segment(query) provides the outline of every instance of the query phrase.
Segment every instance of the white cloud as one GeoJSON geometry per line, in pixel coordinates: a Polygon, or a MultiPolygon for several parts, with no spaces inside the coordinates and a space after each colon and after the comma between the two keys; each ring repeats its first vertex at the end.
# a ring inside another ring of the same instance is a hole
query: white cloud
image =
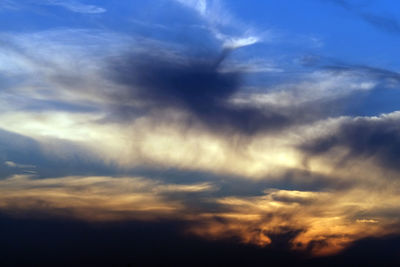
{"type": "Polygon", "coordinates": [[[10,0],[4,0],[0,1],[0,11],[1,9],[14,10],[18,10],[22,7],[19,4],[14,1],[10,0]]]}
{"type": "Polygon", "coordinates": [[[327,71],[314,71],[314,72],[303,74],[299,81],[290,81],[282,83],[272,87],[266,92],[248,93],[236,95],[233,99],[235,103],[252,106],[267,106],[285,107],[296,106],[318,101],[328,101],[344,97],[358,91],[367,91],[375,89],[379,82],[373,77],[366,77],[362,74],[358,73],[335,73],[327,71]]]}
{"type": "Polygon", "coordinates": [[[45,2],[43,2],[43,4],[48,5],[60,6],[69,10],[73,12],[79,13],[96,14],[102,13],[106,12],[106,9],[98,6],[92,5],[83,4],[77,1],[69,0],[49,0],[45,2]]]}
{"type": "Polygon", "coordinates": [[[231,15],[221,1],[215,0],[174,0],[177,2],[197,12],[204,20],[208,25],[209,30],[214,34],[215,38],[222,41],[224,47],[227,48],[234,49],[250,45],[252,45],[261,41],[261,36],[249,32],[249,25],[245,25],[231,15]],[[228,27],[234,29],[239,33],[237,35],[227,34],[223,32],[222,27],[228,27]]]}
{"type": "Polygon", "coordinates": [[[206,0],[175,0],[178,2],[189,7],[194,9],[202,15],[205,15],[206,13],[207,8],[207,4],[206,0]]]}
{"type": "Polygon", "coordinates": [[[29,165],[19,164],[12,161],[6,161],[5,160],[4,165],[11,168],[20,168],[24,169],[26,168],[30,169],[35,168],[37,167],[33,165],[29,165]]]}
{"type": "MultiPolygon", "coordinates": [[[[28,136],[44,142],[47,138],[56,138],[77,142],[94,151],[107,162],[115,162],[122,166],[150,165],[237,175],[258,178],[273,174],[276,176],[291,168],[303,169],[301,153],[295,148],[309,135],[307,130],[319,128],[315,125],[306,124],[302,129],[292,129],[278,135],[255,136],[244,145],[232,145],[231,141],[236,137],[229,138],[210,132],[200,124],[192,124],[189,129],[183,122],[188,120],[188,115],[183,112],[167,110],[164,114],[148,114],[130,122],[101,122],[116,105],[120,104],[125,95],[116,95],[121,86],[104,77],[104,60],[106,56],[118,54],[132,49],[146,52],[151,46],[128,37],[97,31],[68,30],[66,31],[49,31],[32,34],[17,34],[0,36],[14,44],[15,50],[0,49],[0,69],[11,77],[26,73],[26,82],[13,86],[0,93],[0,126],[6,130],[28,136]],[[48,101],[96,108],[93,112],[64,109],[48,111],[44,105],[43,110],[25,108],[24,104],[36,104],[41,106],[48,101]]],[[[374,79],[353,73],[313,72],[299,78],[297,82],[285,81],[264,92],[255,93],[243,90],[231,100],[237,105],[266,106],[285,112],[285,107],[305,105],[309,102],[329,100],[359,90],[369,90],[375,87],[374,79]]],[[[267,61],[257,60],[244,65],[233,61],[228,64],[232,70],[246,71],[255,73],[260,71],[279,72],[277,67],[267,61]]],[[[124,103],[130,107],[140,106],[140,99],[133,99],[124,103]]],[[[250,39],[238,42],[244,44],[253,41],[250,39]]],[[[157,47],[166,47],[158,43],[157,47]]]]}
{"type": "Polygon", "coordinates": [[[17,165],[15,162],[11,161],[5,161],[4,164],[5,165],[8,167],[14,168],[18,166],[17,165]]]}
{"type": "Polygon", "coordinates": [[[223,46],[226,48],[231,49],[235,49],[246,46],[252,45],[258,42],[259,42],[260,39],[258,37],[254,36],[238,37],[234,37],[228,36],[221,34],[217,34],[216,37],[221,40],[223,41],[223,46]]]}

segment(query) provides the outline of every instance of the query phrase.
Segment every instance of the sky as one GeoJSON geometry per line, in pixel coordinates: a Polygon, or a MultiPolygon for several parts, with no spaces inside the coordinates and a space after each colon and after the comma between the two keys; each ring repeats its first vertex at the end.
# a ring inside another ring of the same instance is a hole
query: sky
{"type": "Polygon", "coordinates": [[[314,0],[248,1],[230,0],[128,0],[124,1],[58,0],[0,0],[0,209],[1,241],[0,263],[11,264],[60,261],[75,263],[84,258],[88,262],[167,264],[177,265],[240,262],[244,265],[269,262],[317,264],[339,262],[343,265],[366,262],[370,264],[399,264],[400,237],[400,63],[396,60],[400,55],[400,2],[392,0],[314,0]]]}

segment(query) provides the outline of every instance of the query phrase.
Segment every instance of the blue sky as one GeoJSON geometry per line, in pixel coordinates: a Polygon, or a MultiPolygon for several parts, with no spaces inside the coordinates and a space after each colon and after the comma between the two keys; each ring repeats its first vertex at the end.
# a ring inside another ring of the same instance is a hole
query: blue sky
{"type": "Polygon", "coordinates": [[[189,225],[184,231],[203,238],[220,239],[233,237],[243,243],[264,247],[274,244],[274,234],[298,233],[288,241],[290,249],[323,256],[339,253],[359,239],[400,234],[398,230],[400,206],[398,189],[400,146],[400,89],[399,57],[400,33],[400,2],[387,0],[301,0],[263,1],[181,0],[125,1],[51,0],[2,0],[0,4],[0,196],[0,211],[6,213],[34,211],[39,214],[56,215],[58,209],[72,210],[67,217],[85,221],[149,221],[180,219],[189,225]]]}
{"type": "MultiPolygon", "coordinates": [[[[277,3],[270,1],[244,3],[240,1],[232,1],[224,4],[229,11],[223,11],[233,20],[236,27],[225,25],[228,30],[236,30],[236,34],[243,34],[251,28],[256,33],[262,35],[266,32],[270,34],[263,42],[272,42],[266,50],[273,50],[284,56],[289,53],[299,56],[306,54],[314,54],[343,61],[360,64],[372,64],[377,67],[386,68],[397,68],[392,59],[396,56],[398,43],[399,26],[396,19],[399,15],[394,1],[353,1],[344,5],[339,1],[326,1],[310,0],[308,1],[281,1],[277,3]],[[374,18],[369,20],[364,16],[370,16],[374,18]]],[[[2,30],[8,32],[20,32],[24,33],[65,28],[101,30],[132,34],[159,36],[158,38],[171,38],[172,36],[164,32],[169,30],[157,26],[174,26],[175,35],[189,26],[197,23],[202,24],[201,17],[195,10],[186,10],[178,4],[167,1],[157,1],[150,3],[140,1],[115,3],[110,1],[104,1],[100,7],[93,2],[63,1],[5,1],[2,5],[2,30]]]]}

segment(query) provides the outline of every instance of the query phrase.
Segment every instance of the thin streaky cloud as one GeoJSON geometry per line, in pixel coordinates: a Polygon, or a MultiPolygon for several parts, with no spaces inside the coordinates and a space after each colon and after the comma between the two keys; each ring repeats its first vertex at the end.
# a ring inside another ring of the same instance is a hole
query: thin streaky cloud
{"type": "Polygon", "coordinates": [[[364,6],[357,6],[346,0],[326,0],[347,10],[355,15],[364,21],[377,29],[390,33],[396,34],[400,34],[400,24],[398,20],[394,17],[390,16],[386,16],[365,11],[361,8],[364,6]]]}
{"type": "Polygon", "coordinates": [[[11,10],[15,11],[20,9],[22,7],[19,4],[14,1],[10,0],[4,0],[0,2],[0,11],[3,10],[11,10]]]}
{"type": "MultiPolygon", "coordinates": [[[[253,245],[275,249],[284,246],[284,251],[295,251],[308,256],[337,254],[364,238],[400,235],[400,212],[399,169],[400,149],[400,105],[394,103],[400,94],[397,88],[400,82],[399,65],[395,62],[397,35],[383,35],[356,16],[379,12],[349,1],[335,1],[342,6],[322,15],[319,2],[312,11],[312,5],[287,1],[258,1],[188,0],[121,1],[105,4],[108,16],[99,16],[104,9],[91,0],[26,0],[19,3],[25,9],[0,16],[6,22],[13,21],[15,25],[1,24],[0,41],[0,222],[3,214],[85,220],[90,224],[118,220],[123,222],[140,220],[145,223],[180,219],[179,231],[206,239],[245,243],[239,249],[252,249],[253,245]],[[350,18],[345,26],[336,24],[335,13],[346,13],[350,18]],[[282,30],[281,37],[271,38],[269,27],[282,30]],[[19,15],[30,13],[25,20],[15,20],[19,15]],[[311,56],[295,61],[305,54],[327,56],[315,57],[311,56]],[[307,16],[305,20],[298,19],[299,14],[307,16]],[[349,37],[350,29],[358,33],[349,37]],[[29,30],[24,27],[35,23],[29,30]]],[[[373,17],[363,17],[374,23],[396,31],[396,25],[373,17]]],[[[158,257],[153,245],[166,236],[161,233],[144,253],[158,257]]],[[[37,239],[10,234],[11,239],[24,243],[37,239]]],[[[134,256],[136,250],[128,243],[125,248],[134,256]]],[[[17,224],[15,232],[28,230],[17,224]]],[[[150,239],[134,237],[143,243],[150,239]]],[[[93,242],[102,243],[96,236],[93,242]]]]}
{"type": "Polygon", "coordinates": [[[64,8],[70,11],[78,13],[91,14],[98,14],[106,12],[106,9],[98,6],[84,4],[77,1],[69,1],[51,0],[47,0],[49,1],[41,2],[41,4],[48,5],[59,6],[64,8]]]}
{"type": "Polygon", "coordinates": [[[223,47],[230,49],[234,49],[255,44],[262,41],[261,35],[255,34],[250,30],[248,25],[244,26],[232,15],[228,12],[222,1],[212,0],[173,0],[197,12],[207,24],[214,37],[222,42],[223,47]],[[220,30],[221,26],[227,26],[240,31],[237,35],[225,34],[220,30]],[[246,28],[246,31],[241,29],[246,28]]]}

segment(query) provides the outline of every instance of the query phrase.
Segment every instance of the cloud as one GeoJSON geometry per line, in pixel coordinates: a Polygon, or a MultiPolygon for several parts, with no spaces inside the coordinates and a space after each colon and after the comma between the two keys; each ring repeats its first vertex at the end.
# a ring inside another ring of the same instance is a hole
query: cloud
{"type": "Polygon", "coordinates": [[[4,164],[5,165],[8,167],[13,168],[31,169],[35,169],[37,167],[33,165],[29,165],[19,164],[12,161],[5,161],[4,164]]]}
{"type": "Polygon", "coordinates": [[[364,11],[362,7],[357,6],[346,0],[328,0],[328,1],[340,6],[349,11],[377,29],[390,33],[395,34],[400,34],[400,24],[398,20],[394,17],[387,16],[375,14],[367,11],[364,11]]]}
{"type": "Polygon", "coordinates": [[[376,81],[384,85],[392,85],[396,84],[397,85],[400,81],[400,73],[392,70],[364,65],[341,64],[339,63],[337,64],[328,64],[322,67],[328,70],[338,73],[344,72],[357,74],[361,76],[372,78],[376,81]]]}
{"type": "MultiPolygon", "coordinates": [[[[247,90],[243,81],[247,73],[247,69],[239,68],[228,59],[229,51],[225,50],[220,52],[211,50],[209,55],[198,54],[194,56],[190,53],[178,51],[170,51],[160,46],[156,46],[147,52],[131,53],[117,57],[110,61],[110,65],[105,69],[105,73],[111,80],[125,88],[115,96],[122,100],[114,115],[114,119],[131,119],[138,110],[144,110],[143,114],[150,112],[160,113],[173,110],[183,112],[196,121],[200,122],[211,130],[223,133],[232,131],[246,135],[252,135],[263,132],[282,130],[289,127],[319,120],[330,115],[331,106],[340,104],[339,102],[355,92],[372,90],[381,81],[393,82],[396,73],[370,68],[356,70],[352,69],[340,72],[336,69],[330,68],[315,71],[302,76],[298,79],[290,78],[284,82],[271,87],[256,91],[247,90]],[[150,56],[151,51],[157,51],[156,55],[150,56]],[[365,74],[374,71],[374,76],[365,74]]],[[[187,125],[194,122],[188,120],[187,125]]]]}
{"type": "Polygon", "coordinates": [[[251,134],[261,130],[280,128],[288,123],[289,118],[272,110],[237,106],[227,101],[240,89],[241,74],[237,72],[220,72],[220,65],[225,56],[223,51],[221,55],[192,58],[188,57],[181,59],[170,58],[159,55],[155,57],[144,55],[125,55],[120,60],[112,62],[108,70],[111,79],[118,83],[127,86],[127,99],[139,99],[151,109],[159,110],[171,108],[180,109],[190,113],[204,124],[214,130],[230,129],[247,134],[251,134]]]}
{"type": "MultiPolygon", "coordinates": [[[[380,84],[394,84],[397,80],[395,72],[365,66],[329,64],[301,75],[293,77],[284,71],[278,72],[284,80],[272,81],[272,85],[251,89],[246,82],[248,71],[232,52],[211,49],[204,53],[194,45],[185,46],[140,38],[135,38],[98,31],[78,30],[66,30],[4,36],[15,49],[3,48],[4,57],[13,64],[3,64],[3,70],[9,73],[8,77],[18,77],[18,82],[1,93],[2,110],[0,124],[3,129],[33,138],[44,151],[56,151],[62,156],[67,149],[71,159],[83,160],[78,154],[84,155],[85,162],[97,162],[95,168],[104,170],[100,163],[113,164],[124,168],[149,167],[160,168],[174,168],[189,171],[209,172],[219,175],[232,175],[254,179],[275,179],[293,169],[304,171],[302,151],[298,149],[304,139],[313,137],[315,129],[326,126],[322,121],[332,116],[341,115],[338,105],[342,105],[349,95],[371,90],[380,84]],[[68,149],[73,143],[78,149],[73,153],[68,149]]],[[[78,164],[75,160],[73,165],[79,172],[90,167],[78,164]]],[[[5,159],[20,162],[16,159],[5,159]]]]}
{"type": "Polygon", "coordinates": [[[107,91],[111,90],[104,78],[98,75],[106,54],[110,56],[117,51],[125,50],[125,44],[132,43],[132,39],[121,35],[96,31],[67,29],[69,30],[60,30],[38,32],[27,34],[16,34],[10,35],[6,33],[1,34],[0,67],[4,75],[2,82],[6,84],[1,99],[4,109],[9,111],[17,107],[28,110],[53,109],[64,109],[72,112],[80,110],[88,112],[96,110],[99,105],[104,104],[107,91]],[[7,94],[11,90],[13,94],[7,94]],[[99,94],[99,90],[104,93],[99,94]],[[12,101],[14,105],[10,105],[12,101]]]}
{"type": "Polygon", "coordinates": [[[342,61],[337,59],[312,55],[310,56],[306,56],[301,59],[301,64],[308,68],[329,72],[332,74],[337,75],[345,74],[354,76],[358,77],[367,82],[368,81],[376,83],[370,89],[378,84],[389,87],[393,87],[400,82],[400,73],[396,71],[386,68],[379,67],[363,64],[356,64],[342,61]]]}
{"type": "Polygon", "coordinates": [[[244,26],[244,24],[232,16],[221,0],[173,0],[195,11],[206,23],[208,28],[218,40],[222,41],[223,47],[230,49],[234,49],[255,44],[263,40],[260,34],[255,34],[248,25],[244,26]],[[229,34],[223,29],[230,28],[237,34],[232,34],[231,30],[229,34]]]}
{"type": "Polygon", "coordinates": [[[201,192],[213,191],[217,189],[211,183],[189,184],[165,184],[159,181],[136,177],[71,177],[40,179],[34,179],[26,175],[16,175],[1,181],[1,199],[0,210],[10,213],[33,211],[65,216],[69,213],[73,217],[91,221],[102,220],[122,220],[130,218],[151,220],[159,218],[167,218],[178,215],[185,216],[182,209],[186,209],[181,198],[180,194],[195,194],[201,192]]]}
{"type": "Polygon", "coordinates": [[[95,162],[101,160],[123,167],[148,166],[235,175],[259,179],[285,173],[288,168],[303,168],[297,146],[301,143],[299,136],[306,137],[317,122],[338,113],[331,113],[351,93],[374,89],[379,79],[393,80],[392,76],[381,71],[375,75],[352,69],[341,70],[325,68],[298,76],[292,77],[283,71],[277,73],[285,79],[268,86],[249,90],[246,81],[249,67],[259,64],[250,62],[246,67],[227,50],[211,49],[204,53],[194,45],[185,46],[140,38],[130,38],[105,32],[82,30],[65,30],[8,36],[4,36],[15,49],[3,48],[4,57],[13,64],[3,64],[2,69],[19,81],[1,93],[2,110],[0,126],[9,131],[33,138],[49,151],[64,151],[72,142],[83,149],[76,153],[91,157],[96,153],[95,162]]]}
{"type": "Polygon", "coordinates": [[[254,36],[244,37],[239,38],[237,37],[230,37],[222,34],[218,34],[216,35],[217,39],[223,40],[223,44],[224,48],[229,49],[235,49],[251,45],[256,44],[260,40],[259,38],[254,36]]]}
{"type": "Polygon", "coordinates": [[[292,112],[299,116],[302,115],[306,117],[314,111],[317,118],[318,119],[328,116],[326,112],[329,108],[329,104],[340,106],[340,102],[355,93],[367,92],[374,89],[379,85],[384,84],[384,80],[362,72],[341,70],[326,68],[321,68],[304,75],[299,79],[289,80],[272,86],[265,91],[248,92],[244,93],[240,92],[234,96],[233,101],[239,104],[258,106],[269,106],[282,111],[289,111],[298,108],[297,112],[292,112]],[[325,105],[320,107],[321,102],[325,105]]]}
{"type": "Polygon", "coordinates": [[[44,214],[88,221],[113,221],[142,220],[146,221],[163,220],[177,220],[186,222],[183,231],[206,238],[221,239],[239,238],[243,243],[261,246],[277,246],[275,238],[284,235],[289,235],[285,242],[287,246],[294,250],[310,252],[315,255],[330,255],[342,250],[354,241],[369,236],[381,236],[398,232],[391,225],[399,222],[399,218],[384,213],[391,204],[393,214],[399,211],[398,203],[399,197],[395,190],[387,188],[379,193],[361,188],[354,188],[325,192],[271,189],[264,190],[264,195],[252,196],[236,196],[232,195],[220,197],[213,192],[218,192],[218,184],[209,182],[186,184],[177,184],[141,177],[74,176],[57,178],[38,179],[25,175],[16,175],[0,181],[0,211],[9,214],[44,214]],[[374,198],[376,202],[372,203],[364,200],[374,198]]]}
{"type": "Polygon", "coordinates": [[[21,5],[12,0],[3,0],[0,4],[0,9],[16,11],[21,9],[21,5]]]}
{"type": "Polygon", "coordinates": [[[375,159],[386,168],[392,168],[399,169],[398,162],[400,158],[400,130],[398,126],[400,117],[399,111],[389,114],[385,114],[378,117],[365,117],[349,118],[342,123],[339,128],[328,135],[320,138],[305,145],[304,149],[312,155],[316,155],[330,151],[335,148],[340,147],[344,147],[347,151],[343,159],[343,163],[348,158],[358,157],[365,159],[375,159]]]}
{"type": "Polygon", "coordinates": [[[335,256],[325,257],[310,257],[302,253],[291,252],[286,245],[296,232],[289,231],[285,234],[273,236],[273,245],[263,248],[250,245],[232,244],[233,240],[206,240],[182,234],[179,230],[185,227],[185,223],[180,221],[163,221],[149,222],[137,221],[90,223],[71,220],[62,220],[52,217],[40,218],[36,216],[32,218],[11,217],[4,214],[0,214],[2,225],[5,229],[2,233],[2,241],[0,248],[8,256],[1,261],[6,265],[25,265],[29,262],[34,262],[40,265],[56,265],[60,262],[67,262],[74,265],[78,265],[87,262],[94,265],[123,265],[127,264],[153,266],[162,265],[185,266],[192,266],[217,265],[227,265],[234,266],[239,264],[265,265],[265,261],[274,266],[326,266],[332,265],[343,266],[360,264],[364,266],[391,266],[399,263],[398,250],[399,236],[391,236],[380,238],[366,238],[355,243],[349,248],[335,256]],[[20,256],[22,250],[24,258],[20,256]],[[33,243],[32,240],[41,240],[33,243]],[[21,236],[25,238],[15,238],[21,236]]]}
{"type": "Polygon", "coordinates": [[[243,243],[261,246],[279,246],[279,236],[288,235],[284,245],[293,250],[310,252],[314,255],[331,255],[350,245],[353,241],[369,236],[382,236],[399,232],[392,225],[399,222],[399,217],[385,214],[387,207],[392,205],[392,214],[399,213],[398,201],[399,197],[393,189],[386,188],[384,194],[360,188],[354,188],[325,192],[273,189],[267,188],[262,195],[252,196],[231,196],[220,197],[214,193],[218,191],[218,185],[214,183],[175,184],[142,177],[74,176],[57,178],[39,179],[25,175],[15,175],[0,181],[0,209],[3,214],[36,214],[96,222],[141,220],[142,221],[179,220],[185,222],[185,227],[180,230],[209,239],[226,239],[237,238],[243,243]],[[367,199],[375,199],[374,204],[365,200],[367,199]]]}
{"type": "Polygon", "coordinates": [[[17,164],[11,161],[5,161],[4,164],[9,167],[13,167],[11,168],[17,167],[17,164]]]}
{"type": "Polygon", "coordinates": [[[377,193],[370,193],[364,190],[354,189],[332,192],[313,192],[290,190],[277,190],[271,189],[266,191],[265,196],[241,198],[237,197],[228,197],[217,200],[226,210],[222,209],[218,212],[204,215],[204,222],[199,222],[190,228],[190,232],[204,237],[215,238],[221,238],[238,237],[245,243],[255,244],[261,246],[268,246],[274,244],[272,237],[276,234],[292,233],[291,237],[287,242],[293,250],[308,251],[315,255],[329,255],[334,254],[350,245],[354,241],[367,236],[382,236],[394,233],[393,223],[398,222],[398,218],[393,218],[389,216],[378,216],[379,212],[385,209],[384,205],[377,204],[370,207],[364,198],[377,197],[385,202],[394,204],[398,200],[393,191],[385,197],[377,193]],[[373,219],[365,219],[367,212],[371,216],[379,217],[379,220],[373,219]]]}
{"type": "MultiPolygon", "coordinates": [[[[0,248],[8,256],[2,259],[2,263],[6,265],[25,265],[29,262],[34,262],[40,265],[56,265],[63,261],[76,266],[85,262],[95,265],[123,265],[130,264],[144,266],[156,266],[160,265],[187,266],[224,265],[234,266],[240,263],[262,264],[266,262],[275,265],[296,265],[300,259],[299,255],[278,246],[272,249],[267,248],[263,249],[228,242],[208,241],[184,234],[179,231],[186,224],[179,220],[147,222],[137,221],[89,223],[72,220],[62,220],[53,217],[41,218],[36,217],[32,218],[10,217],[0,213],[1,224],[7,230],[2,232],[2,241],[0,248]],[[32,240],[40,240],[40,242],[32,242],[32,240]],[[24,238],[15,238],[23,235],[24,238]]],[[[288,237],[284,235],[274,239],[283,243],[288,237]]]]}
{"type": "Polygon", "coordinates": [[[80,13],[85,14],[98,14],[103,13],[107,11],[106,9],[98,6],[84,4],[79,1],[71,0],[46,0],[24,1],[19,1],[19,3],[13,0],[3,0],[0,4],[0,9],[10,10],[13,11],[18,11],[26,8],[33,4],[36,5],[40,5],[57,6],[62,7],[72,12],[80,13]]]}
{"type": "Polygon", "coordinates": [[[362,13],[361,16],[365,21],[379,29],[380,29],[389,33],[399,34],[400,32],[400,25],[399,21],[393,18],[387,17],[382,16],[369,13],[362,13]]]}
{"type": "MultiPolygon", "coordinates": [[[[397,233],[399,193],[396,184],[399,173],[394,160],[398,158],[397,113],[376,117],[351,118],[342,116],[337,106],[350,95],[398,83],[398,74],[393,71],[358,65],[327,64],[300,74],[267,71],[256,88],[248,82],[251,66],[261,70],[260,64],[239,61],[233,49],[256,41],[233,37],[230,49],[219,48],[211,49],[178,43],[85,30],[62,30],[28,34],[1,35],[8,43],[1,49],[2,63],[0,67],[6,74],[7,87],[0,93],[0,126],[6,130],[0,132],[1,171],[3,179],[0,183],[0,202],[3,211],[16,214],[46,214],[90,220],[166,220],[177,218],[185,221],[189,233],[212,239],[236,239],[243,243],[274,247],[280,234],[291,249],[322,255],[336,253],[360,238],[397,233]],[[14,167],[19,165],[36,165],[36,176],[30,176],[14,167]],[[135,168],[143,168],[142,175],[134,175],[135,168]],[[341,168],[345,159],[349,167],[341,168]]],[[[208,7],[197,1],[196,12],[207,12],[208,7]]]]}
{"type": "Polygon", "coordinates": [[[71,0],[48,0],[44,2],[40,2],[40,4],[58,6],[62,7],[70,11],[78,13],[89,14],[98,14],[106,12],[106,9],[98,6],[92,5],[83,4],[77,1],[71,0]]]}
{"type": "Polygon", "coordinates": [[[182,4],[192,8],[198,12],[202,15],[204,16],[206,14],[207,6],[207,1],[205,0],[175,0],[178,2],[182,4]]]}

